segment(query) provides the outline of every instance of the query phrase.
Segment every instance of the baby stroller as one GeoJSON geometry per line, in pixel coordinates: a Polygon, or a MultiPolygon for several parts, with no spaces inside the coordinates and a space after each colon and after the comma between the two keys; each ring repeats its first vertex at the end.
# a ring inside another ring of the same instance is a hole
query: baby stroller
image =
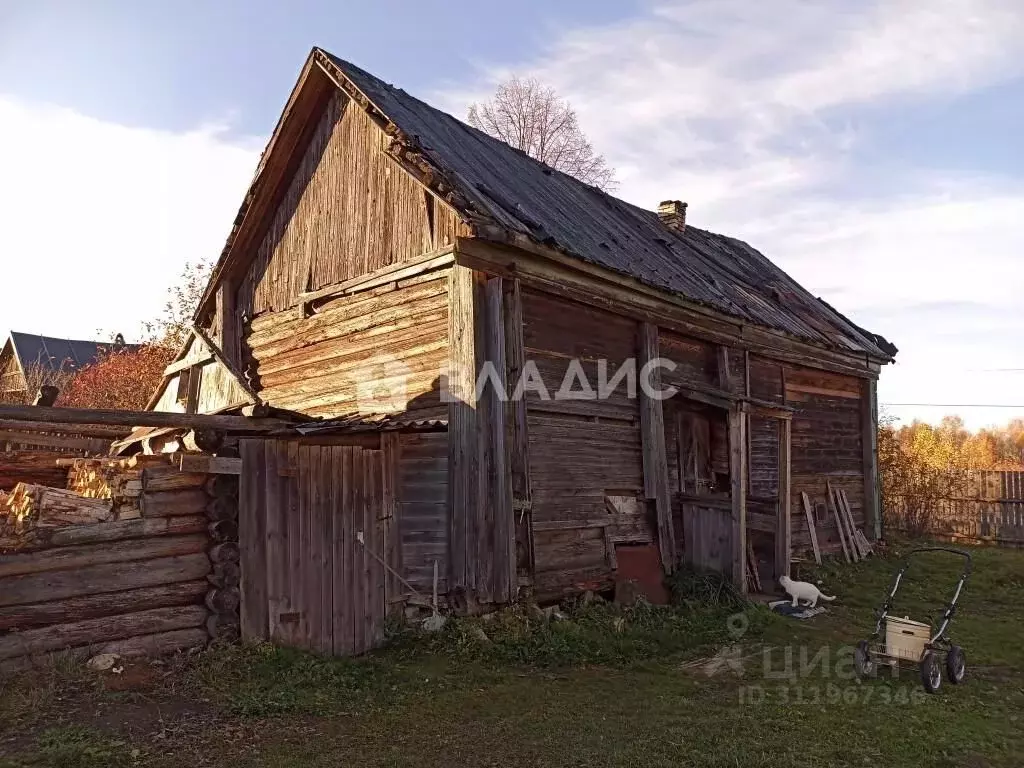
{"type": "Polygon", "coordinates": [[[937,693],[942,683],[942,661],[944,657],[947,680],[953,684],[961,684],[965,674],[965,656],[962,648],[954,644],[946,634],[955,614],[957,601],[972,570],[972,559],[969,553],[957,549],[942,547],[922,547],[910,551],[895,575],[888,595],[878,612],[876,627],[870,638],[860,641],[855,650],[855,667],[858,675],[863,678],[875,676],[879,662],[895,665],[900,661],[908,661],[919,666],[923,687],[929,693],[937,693]],[[927,552],[946,552],[964,558],[965,564],[950,601],[939,623],[938,629],[933,632],[931,625],[904,618],[890,617],[889,612],[903,576],[909,568],[913,556],[927,552]],[[884,642],[882,638],[883,626],[885,631],[884,642]]]}

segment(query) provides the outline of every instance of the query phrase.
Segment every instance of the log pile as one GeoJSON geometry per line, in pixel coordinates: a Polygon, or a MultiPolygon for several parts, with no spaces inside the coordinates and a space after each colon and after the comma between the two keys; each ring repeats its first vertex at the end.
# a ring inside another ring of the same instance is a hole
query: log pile
{"type": "Polygon", "coordinates": [[[6,511],[11,522],[0,536],[0,672],[27,667],[39,658],[60,651],[82,658],[97,653],[116,653],[123,656],[146,655],[205,644],[210,638],[232,641],[238,639],[239,579],[237,532],[238,476],[182,472],[175,464],[178,458],[164,456],[133,459],[78,459],[65,466],[67,489],[21,484],[1,502],[0,516],[6,511]]]}

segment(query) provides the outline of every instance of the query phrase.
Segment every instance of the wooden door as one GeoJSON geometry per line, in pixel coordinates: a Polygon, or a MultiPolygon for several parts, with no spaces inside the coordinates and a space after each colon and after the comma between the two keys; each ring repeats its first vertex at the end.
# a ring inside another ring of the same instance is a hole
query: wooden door
{"type": "Polygon", "coordinates": [[[392,505],[385,503],[383,452],[352,446],[309,445],[283,441],[242,440],[241,444],[243,464],[240,488],[239,539],[241,551],[241,623],[243,640],[268,639],[277,644],[337,655],[359,654],[382,642],[385,613],[385,573],[383,564],[392,505]]]}
{"type": "Polygon", "coordinates": [[[732,574],[733,541],[731,488],[728,483],[728,447],[726,441],[725,412],[709,410],[687,404],[678,404],[676,412],[676,436],[677,484],[674,508],[678,510],[676,518],[681,529],[684,562],[701,571],[712,571],[732,574]]]}

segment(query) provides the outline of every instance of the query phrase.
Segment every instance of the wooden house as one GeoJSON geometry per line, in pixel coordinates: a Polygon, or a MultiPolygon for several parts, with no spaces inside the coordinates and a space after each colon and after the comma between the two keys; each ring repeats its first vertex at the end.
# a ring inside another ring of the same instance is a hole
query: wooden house
{"type": "Polygon", "coordinates": [[[236,373],[260,404],[316,418],[293,435],[242,441],[240,536],[243,553],[243,632],[347,653],[368,646],[387,607],[437,588],[443,600],[467,610],[512,601],[527,591],[541,601],[673,569],[681,560],[724,571],[743,586],[747,550],[754,549],[764,580],[788,571],[791,553],[809,548],[808,519],[815,519],[822,549],[838,547],[834,521],[802,506],[802,492],[824,509],[826,482],[846,491],[855,520],[872,538],[879,526],[876,444],[876,379],[897,350],[814,297],[747,243],[687,225],[685,204],[668,201],[656,211],[640,209],[550,168],[319,48],[312,50],[271,138],[195,317],[209,356],[236,373]],[[619,387],[606,396],[590,393],[631,361],[653,373],[652,382],[675,392],[667,400],[619,387]],[[524,397],[504,399],[496,382],[512,393],[527,378],[524,397]],[[568,379],[577,396],[554,396],[568,379]],[[489,387],[474,385],[488,367],[489,387]]]}
{"type": "Polygon", "coordinates": [[[123,339],[110,343],[65,339],[12,331],[0,350],[0,402],[17,403],[32,402],[40,385],[59,382],[62,377],[66,378],[97,360],[99,356],[113,348],[115,344],[125,347],[123,339]]]}

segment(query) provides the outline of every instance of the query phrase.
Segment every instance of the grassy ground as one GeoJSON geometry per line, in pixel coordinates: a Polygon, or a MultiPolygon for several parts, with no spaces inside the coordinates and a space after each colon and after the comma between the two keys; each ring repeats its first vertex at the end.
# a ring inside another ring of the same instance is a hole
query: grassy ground
{"type": "MultiPolygon", "coordinates": [[[[945,686],[938,696],[924,695],[914,668],[861,684],[852,678],[851,645],[873,628],[872,612],[884,594],[895,562],[883,559],[817,571],[827,591],[841,596],[827,614],[802,622],[775,617],[762,608],[748,607],[739,615],[726,596],[717,595],[718,606],[692,603],[676,609],[585,607],[566,622],[543,624],[513,614],[490,622],[459,622],[430,639],[400,638],[388,649],[359,660],[332,660],[263,646],[211,650],[197,656],[128,666],[121,675],[89,673],[80,666],[58,665],[4,683],[0,695],[0,766],[335,766],[339,765],[732,766],[1024,766],[1024,652],[1022,648],[1024,552],[975,549],[976,568],[951,635],[968,653],[968,678],[961,687],[945,686]],[[729,659],[718,667],[699,659],[729,659]]],[[[955,559],[930,554],[907,579],[899,613],[937,617],[958,573],[955,559]]]]}

